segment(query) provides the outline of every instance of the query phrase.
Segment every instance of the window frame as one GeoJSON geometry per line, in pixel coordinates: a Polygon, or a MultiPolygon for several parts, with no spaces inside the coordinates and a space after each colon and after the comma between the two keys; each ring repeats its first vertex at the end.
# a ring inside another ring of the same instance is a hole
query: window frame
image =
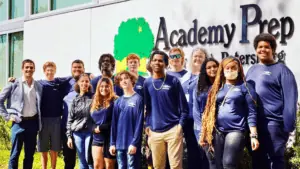
{"type": "MultiPolygon", "coordinates": [[[[5,58],[6,62],[5,69],[5,76],[4,74],[5,79],[8,79],[9,75],[11,74],[9,64],[11,56],[10,55],[11,44],[10,39],[12,35],[12,34],[16,33],[23,32],[23,52],[22,61],[24,58],[24,33],[23,29],[18,29],[16,30],[15,30],[3,32],[0,33],[0,36],[5,35],[6,35],[6,45],[5,58]]],[[[6,86],[8,82],[6,81],[3,87],[5,87],[5,84],[6,86]]]]}

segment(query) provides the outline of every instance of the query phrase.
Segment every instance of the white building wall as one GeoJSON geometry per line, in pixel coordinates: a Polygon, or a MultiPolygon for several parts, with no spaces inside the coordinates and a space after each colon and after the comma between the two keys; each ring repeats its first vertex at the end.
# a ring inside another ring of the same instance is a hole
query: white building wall
{"type": "MultiPolygon", "coordinates": [[[[279,42],[281,38],[277,39],[278,45],[277,53],[283,50],[286,54],[285,61],[287,65],[295,74],[298,85],[300,85],[300,73],[298,51],[299,46],[297,42],[300,38],[300,13],[297,7],[300,6],[300,1],[296,0],[291,0],[287,1],[281,0],[229,0],[225,1],[221,0],[158,0],[132,0],[130,1],[104,6],[96,7],[79,11],[29,21],[25,22],[24,31],[24,58],[31,58],[37,62],[37,68],[41,70],[42,65],[46,60],[51,60],[57,63],[58,67],[57,76],[65,76],[70,74],[70,65],[73,59],[82,59],[86,65],[86,70],[98,75],[99,73],[97,62],[101,53],[113,53],[114,49],[114,38],[118,31],[120,24],[131,18],[143,17],[149,24],[155,39],[156,39],[161,16],[165,18],[169,37],[172,30],[184,29],[187,33],[193,26],[193,19],[198,19],[198,28],[221,25],[221,26],[235,24],[236,28],[230,47],[226,49],[222,43],[207,45],[198,45],[205,48],[219,60],[221,60],[221,52],[228,52],[231,56],[237,52],[240,54],[256,54],[253,45],[253,39],[259,32],[259,23],[248,27],[248,36],[249,44],[240,44],[242,32],[242,12],[241,5],[253,4],[257,4],[262,11],[261,21],[266,19],[269,22],[272,18],[276,18],[280,22],[281,17],[291,17],[294,23],[294,33],[287,41],[287,45],[281,45],[279,42]]],[[[248,13],[248,21],[253,20],[256,14],[254,10],[250,9],[248,13]]],[[[187,46],[183,48],[187,56],[191,54],[192,46],[187,46]]],[[[42,77],[42,71],[37,71],[35,75],[38,78],[42,77]]],[[[281,31],[281,22],[280,25],[274,32],[281,31]]],[[[160,43],[159,48],[164,48],[163,43],[160,43]]],[[[246,70],[252,65],[245,65],[246,70]]],[[[291,28],[287,24],[286,29],[291,28]]],[[[225,43],[228,39],[225,35],[225,43]]],[[[131,43],[129,38],[128,43],[131,43]]]]}

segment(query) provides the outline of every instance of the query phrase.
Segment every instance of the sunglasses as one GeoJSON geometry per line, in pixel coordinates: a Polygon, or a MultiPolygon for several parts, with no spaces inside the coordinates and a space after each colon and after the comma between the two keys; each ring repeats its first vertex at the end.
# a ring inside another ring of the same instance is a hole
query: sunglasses
{"type": "Polygon", "coordinates": [[[170,55],[170,58],[173,59],[177,59],[181,58],[181,54],[173,54],[175,55],[170,55]]]}

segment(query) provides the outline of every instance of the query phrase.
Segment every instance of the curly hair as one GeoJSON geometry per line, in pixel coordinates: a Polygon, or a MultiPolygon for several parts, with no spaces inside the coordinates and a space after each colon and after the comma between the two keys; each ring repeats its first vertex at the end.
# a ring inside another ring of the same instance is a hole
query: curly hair
{"type": "Polygon", "coordinates": [[[261,41],[265,41],[269,43],[272,49],[273,53],[275,53],[277,46],[276,40],[274,36],[268,33],[262,33],[258,35],[257,35],[254,40],[253,44],[255,49],[257,49],[258,43],[261,41]]]}
{"type": "Polygon", "coordinates": [[[219,66],[219,62],[215,59],[213,58],[209,58],[205,60],[202,65],[201,68],[198,80],[197,91],[197,95],[200,95],[201,92],[207,92],[209,88],[212,84],[207,74],[206,67],[207,63],[210,62],[215,62],[217,66],[219,66]]]}
{"type": "Polygon", "coordinates": [[[114,77],[114,80],[115,84],[121,87],[122,88],[120,85],[121,77],[121,75],[125,74],[126,75],[129,77],[132,83],[132,86],[134,86],[137,80],[137,77],[132,73],[128,71],[124,70],[120,72],[114,77]]]}
{"type": "Polygon", "coordinates": [[[107,108],[109,107],[111,102],[115,100],[117,97],[117,96],[114,92],[113,87],[113,83],[111,79],[106,77],[103,77],[98,81],[97,86],[95,91],[96,91],[92,102],[91,109],[90,111],[93,112],[96,110],[98,110],[100,108],[107,108]],[[101,84],[101,83],[106,82],[109,86],[109,93],[107,99],[104,99],[104,98],[101,94],[99,89],[101,84]]]}
{"type": "Polygon", "coordinates": [[[116,70],[115,69],[115,66],[116,62],[113,56],[114,55],[112,55],[108,53],[104,54],[102,54],[99,59],[98,63],[98,67],[100,71],[102,70],[101,66],[104,59],[107,57],[110,59],[110,63],[112,64],[112,71],[116,70]]]}
{"type": "Polygon", "coordinates": [[[243,81],[245,82],[245,76],[243,70],[243,68],[240,62],[237,58],[232,57],[228,57],[223,59],[219,66],[215,80],[209,93],[208,96],[205,109],[203,114],[202,121],[202,125],[200,138],[199,142],[202,143],[208,143],[210,151],[211,150],[213,150],[212,142],[213,138],[213,134],[215,127],[217,113],[216,110],[216,104],[217,94],[220,88],[225,84],[226,80],[223,72],[226,65],[231,62],[235,62],[238,64],[239,68],[239,72],[237,80],[238,82],[243,81]]]}

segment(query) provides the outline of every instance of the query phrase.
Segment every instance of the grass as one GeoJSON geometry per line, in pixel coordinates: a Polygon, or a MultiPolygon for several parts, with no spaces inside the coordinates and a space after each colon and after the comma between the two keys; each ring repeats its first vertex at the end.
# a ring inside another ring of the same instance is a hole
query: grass
{"type": "MultiPolygon", "coordinates": [[[[2,149],[0,151],[0,168],[8,168],[8,163],[10,154],[10,150],[2,149]]],[[[34,156],[33,169],[41,169],[41,154],[39,153],[35,153],[34,156]]],[[[56,169],[64,169],[64,163],[63,158],[60,154],[57,160],[57,162],[56,169]]],[[[22,151],[19,158],[19,164],[18,168],[23,168],[23,167],[24,151],[22,151]]],[[[51,168],[50,160],[50,156],[48,156],[48,164],[47,168],[51,168]]],[[[78,159],[76,165],[75,169],[79,169],[78,163],[78,159]]]]}

